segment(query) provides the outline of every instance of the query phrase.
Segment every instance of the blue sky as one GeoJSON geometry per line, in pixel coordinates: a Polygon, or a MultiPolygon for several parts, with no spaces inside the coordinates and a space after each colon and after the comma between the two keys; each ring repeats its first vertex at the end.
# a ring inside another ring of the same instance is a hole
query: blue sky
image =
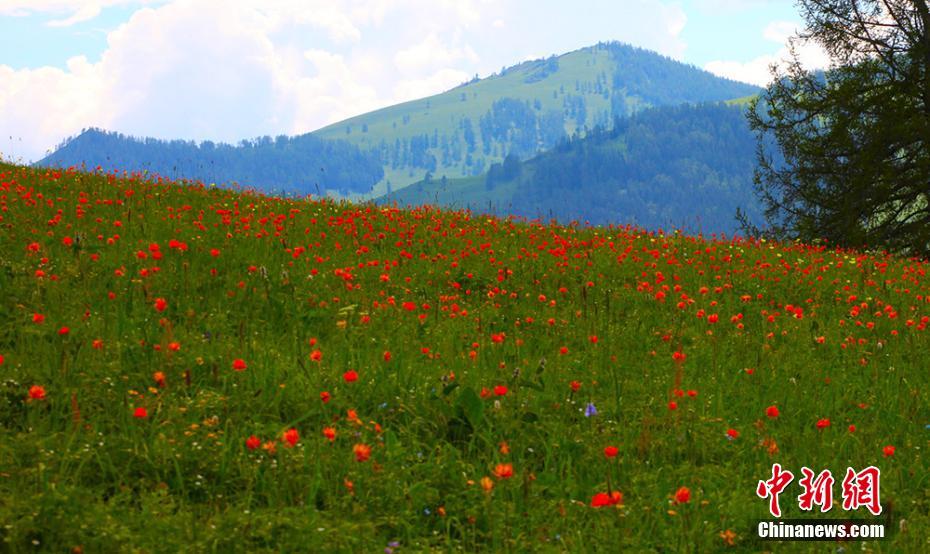
{"type": "MultiPolygon", "coordinates": [[[[793,3],[785,0],[574,0],[135,0],[0,0],[0,130],[0,153],[9,158],[37,159],[60,141],[86,127],[96,126],[136,135],[191,139],[235,140],[258,135],[305,132],[365,111],[446,90],[475,74],[484,76],[522,60],[566,52],[601,41],[616,40],[647,48],[725,76],[759,84],[766,82],[768,65],[784,54],[786,39],[801,22],[793,3]]],[[[804,53],[813,65],[825,63],[816,51],[804,53]]]]}

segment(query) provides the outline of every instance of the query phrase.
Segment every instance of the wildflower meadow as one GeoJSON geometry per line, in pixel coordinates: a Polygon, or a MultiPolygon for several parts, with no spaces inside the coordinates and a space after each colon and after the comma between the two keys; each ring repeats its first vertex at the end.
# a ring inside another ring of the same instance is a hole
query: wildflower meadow
{"type": "Polygon", "coordinates": [[[310,198],[281,198],[146,175],[0,166],[0,552],[244,552],[603,551],[607,552],[822,551],[921,552],[930,548],[928,336],[930,288],[926,261],[830,247],[639,229],[505,219],[426,206],[401,208],[310,198]],[[875,541],[759,542],[753,524],[772,517],[765,487],[776,463],[795,476],[779,497],[782,518],[853,518],[885,523],[888,535],[875,541]],[[870,467],[881,470],[880,513],[843,507],[844,474],[870,467]],[[832,471],[834,507],[825,513],[799,505],[803,469],[832,471]]]}

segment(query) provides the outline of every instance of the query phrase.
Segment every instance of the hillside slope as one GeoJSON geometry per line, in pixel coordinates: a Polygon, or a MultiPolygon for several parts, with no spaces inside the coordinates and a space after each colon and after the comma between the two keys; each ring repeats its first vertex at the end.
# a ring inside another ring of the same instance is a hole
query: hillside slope
{"type": "Polygon", "coordinates": [[[737,208],[743,209],[752,220],[760,214],[752,186],[755,140],[748,127],[742,109],[721,104],[651,108],[618,122],[611,130],[596,129],[588,137],[563,142],[550,151],[524,162],[514,161],[512,166],[496,164],[484,175],[459,179],[434,179],[419,183],[380,198],[379,202],[415,205],[430,203],[546,219],[554,217],[564,222],[576,220],[602,224],[612,223],[640,225],[649,228],[680,228],[693,231],[732,233],[736,231],[735,213],[737,208]]]}
{"type": "Polygon", "coordinates": [[[344,139],[364,149],[373,149],[380,153],[387,177],[375,192],[387,192],[387,183],[394,191],[423,178],[427,172],[449,178],[478,175],[510,153],[523,159],[553,147],[563,138],[598,126],[609,126],[615,118],[628,116],[646,107],[718,101],[748,96],[759,92],[757,87],[721,78],[699,69],[649,51],[618,43],[603,43],[546,59],[524,62],[489,77],[471,82],[440,94],[378,110],[339,122],[314,132],[318,136],[330,139],[344,139]]]}
{"type": "MultiPolygon", "coordinates": [[[[822,552],[756,539],[757,521],[771,518],[769,500],[755,493],[777,464],[801,478],[803,468],[833,472],[834,517],[888,526],[882,542],[845,541],[847,552],[924,553],[930,535],[927,364],[930,286],[927,261],[801,244],[700,238],[683,234],[536,224],[427,207],[409,211],[323,199],[300,200],[143,178],[0,165],[0,552],[145,553],[416,552],[822,552]],[[869,507],[842,503],[853,496],[843,475],[878,468],[869,507]]],[[[784,520],[824,518],[822,507],[798,506],[802,485],[795,479],[780,495],[784,520]]]]}

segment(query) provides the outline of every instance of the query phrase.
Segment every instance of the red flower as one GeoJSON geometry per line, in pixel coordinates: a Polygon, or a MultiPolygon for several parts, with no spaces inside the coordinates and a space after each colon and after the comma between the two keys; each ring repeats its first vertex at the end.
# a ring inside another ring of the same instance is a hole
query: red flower
{"type": "Polygon", "coordinates": [[[295,446],[299,439],[299,433],[295,428],[291,428],[284,432],[282,437],[285,442],[291,447],[295,446]]]}
{"type": "Polygon", "coordinates": [[[775,405],[773,405],[766,408],[766,415],[770,418],[776,418],[778,417],[780,413],[778,409],[775,405]]]}
{"type": "Polygon", "coordinates": [[[734,439],[738,438],[740,433],[736,430],[731,428],[729,429],[728,429],[726,433],[727,435],[730,439],[734,439]]]}
{"type": "Polygon", "coordinates": [[[323,434],[328,440],[333,441],[336,437],[336,430],[331,427],[327,427],[323,429],[323,434]]]}
{"type": "Polygon", "coordinates": [[[856,431],[856,429],[855,425],[851,424],[850,426],[849,424],[848,430],[851,434],[852,433],[856,431]]]}
{"type": "Polygon", "coordinates": [[[160,297],[155,299],[154,306],[155,310],[159,312],[163,312],[167,307],[167,301],[163,298],[160,297]]]}
{"type": "Polygon", "coordinates": [[[608,458],[612,458],[616,457],[619,451],[617,447],[613,446],[608,446],[604,448],[604,455],[608,458]]]}
{"type": "Polygon", "coordinates": [[[610,494],[604,493],[596,493],[592,499],[591,506],[594,507],[600,507],[620,504],[621,506],[623,503],[623,494],[619,491],[614,491],[610,494]]]}
{"type": "Polygon", "coordinates": [[[328,402],[330,402],[329,401],[331,397],[330,393],[328,391],[324,391],[320,393],[320,397],[322,401],[324,404],[328,402]]]}
{"type": "Polygon", "coordinates": [[[385,351],[383,355],[383,358],[385,362],[389,362],[391,360],[392,356],[390,351],[385,351]]]}
{"type": "Polygon", "coordinates": [[[69,327],[65,326],[64,326],[59,329],[58,333],[60,336],[64,336],[69,335],[70,331],[69,327]]]}
{"type": "Polygon", "coordinates": [[[565,355],[568,353],[568,349],[566,346],[562,346],[559,351],[561,355],[565,355]]]}
{"type": "Polygon", "coordinates": [[[668,404],[668,409],[671,411],[677,410],[678,406],[677,402],[673,401],[670,401],[668,404]]]}
{"type": "Polygon", "coordinates": [[[505,479],[509,478],[513,476],[513,466],[509,463],[495,465],[494,475],[500,479],[505,479]]]}
{"type": "Polygon", "coordinates": [[[816,426],[819,429],[823,429],[830,426],[830,424],[831,424],[829,419],[824,418],[817,421],[816,426]]]}
{"type": "Polygon", "coordinates": [[[146,408],[144,407],[137,407],[134,411],[132,416],[138,419],[143,419],[149,416],[146,408]]]}
{"type": "Polygon", "coordinates": [[[890,457],[894,455],[895,451],[895,446],[891,445],[888,445],[883,448],[883,453],[884,457],[890,457]]]}
{"type": "Polygon", "coordinates": [[[679,504],[683,504],[689,502],[691,498],[691,494],[690,490],[686,487],[682,486],[676,491],[675,496],[675,502],[679,504]]]}
{"type": "Polygon", "coordinates": [[[29,390],[29,398],[35,400],[44,400],[46,396],[46,392],[43,386],[36,385],[32,385],[29,390]]]}
{"type": "Polygon", "coordinates": [[[508,393],[508,389],[506,386],[502,385],[498,385],[494,387],[494,394],[498,396],[504,396],[508,393]]]}
{"type": "Polygon", "coordinates": [[[43,314],[35,313],[34,313],[32,318],[33,322],[37,324],[41,324],[45,321],[45,317],[43,314]]]}
{"type": "Polygon", "coordinates": [[[232,368],[236,371],[243,371],[248,367],[245,361],[239,358],[233,360],[232,364],[232,368]]]}
{"type": "Polygon", "coordinates": [[[359,462],[363,462],[367,461],[370,457],[371,453],[371,447],[365,444],[358,443],[353,446],[353,452],[357,461],[359,462]]]}
{"type": "Polygon", "coordinates": [[[255,435],[251,435],[248,439],[247,437],[245,444],[249,450],[254,450],[258,448],[261,444],[261,440],[257,437],[255,435]]]}
{"type": "Polygon", "coordinates": [[[4,358],[3,355],[0,355],[0,364],[1,366],[4,362],[4,358]]]}
{"type": "Polygon", "coordinates": [[[210,255],[213,257],[218,257],[220,254],[220,250],[215,248],[214,248],[210,250],[210,255]]]}
{"type": "Polygon", "coordinates": [[[322,358],[322,352],[318,349],[311,352],[310,357],[311,360],[316,362],[320,362],[322,358]]]}
{"type": "Polygon", "coordinates": [[[578,391],[581,387],[581,383],[577,380],[573,380],[570,384],[571,390],[574,392],[578,392],[578,391]]]}
{"type": "Polygon", "coordinates": [[[597,335],[592,335],[589,337],[589,341],[593,344],[596,344],[598,341],[599,340],[597,335]]]}
{"type": "Polygon", "coordinates": [[[350,383],[354,382],[358,380],[358,373],[354,370],[348,370],[343,374],[343,378],[346,383],[350,383]]]}

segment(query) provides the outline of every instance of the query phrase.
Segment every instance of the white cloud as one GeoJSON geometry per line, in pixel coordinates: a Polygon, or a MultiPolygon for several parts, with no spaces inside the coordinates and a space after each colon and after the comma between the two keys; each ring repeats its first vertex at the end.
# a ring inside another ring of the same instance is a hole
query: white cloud
{"type": "MultiPolygon", "coordinates": [[[[771,66],[782,67],[790,58],[789,45],[800,29],[798,23],[785,21],[776,21],[767,25],[761,35],[767,40],[780,45],[776,52],[772,54],[760,56],[746,62],[741,62],[729,60],[718,60],[707,63],[703,68],[714,74],[725,77],[761,86],[767,86],[772,80],[771,66]]],[[[815,43],[794,40],[795,48],[799,59],[804,67],[811,69],[820,69],[827,68],[830,63],[829,57],[823,49],[815,43]]]]}
{"type": "Polygon", "coordinates": [[[102,9],[99,4],[89,4],[82,7],[72,15],[64,19],[52,20],[47,23],[48,26],[53,27],[66,27],[96,18],[101,13],[102,9]]]}
{"type": "Polygon", "coordinates": [[[162,3],[168,0],[96,0],[92,1],[84,0],[0,0],[0,16],[25,16],[31,14],[52,14],[56,15],[71,14],[66,19],[60,20],[53,26],[64,26],[88,20],[97,16],[103,8],[122,5],[141,5],[162,3]]]}
{"type": "Polygon", "coordinates": [[[416,74],[448,66],[465,59],[470,62],[477,62],[479,57],[469,45],[459,48],[451,48],[442,43],[435,33],[430,33],[422,42],[397,52],[394,57],[394,62],[397,68],[405,75],[416,74]]]}

